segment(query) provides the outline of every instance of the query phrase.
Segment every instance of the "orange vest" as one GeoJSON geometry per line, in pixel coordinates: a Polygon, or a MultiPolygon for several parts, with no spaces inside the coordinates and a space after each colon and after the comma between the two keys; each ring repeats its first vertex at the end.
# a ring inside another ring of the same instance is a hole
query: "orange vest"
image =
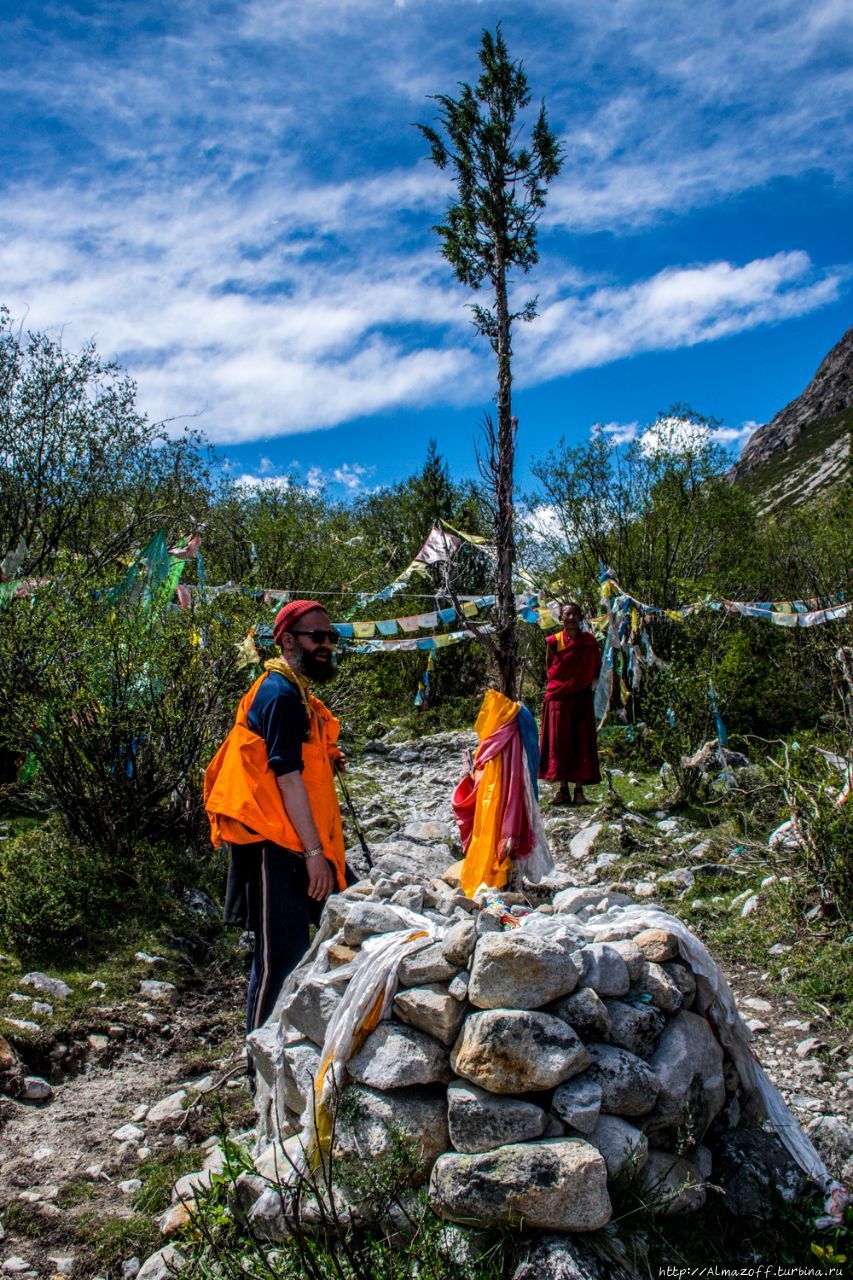
{"type": "MultiPolygon", "coordinates": [[[[286,812],[276,776],[269,766],[265,741],[248,727],[248,713],[259,687],[269,674],[265,671],[254,683],[239,704],[234,726],[206,770],[204,784],[204,802],[210,823],[212,843],[218,848],[222,843],[241,844],[269,841],[281,847],[297,851],[305,850],[286,812]]],[[[309,694],[311,709],[309,735],[302,745],[303,781],[325,856],[335,867],[339,889],[345,889],[345,844],[332,764],[341,754],[336,745],[339,734],[339,722],[317,698],[309,694]]]]}

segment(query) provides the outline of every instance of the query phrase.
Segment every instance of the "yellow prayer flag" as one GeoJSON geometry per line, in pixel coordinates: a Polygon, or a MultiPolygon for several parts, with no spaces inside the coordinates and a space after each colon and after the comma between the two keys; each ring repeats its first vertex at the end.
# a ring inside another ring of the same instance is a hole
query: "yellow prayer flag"
{"type": "Polygon", "coordinates": [[[376,632],[375,621],[362,621],[360,622],[354,622],[354,637],[358,639],[366,639],[374,636],[376,632]]]}

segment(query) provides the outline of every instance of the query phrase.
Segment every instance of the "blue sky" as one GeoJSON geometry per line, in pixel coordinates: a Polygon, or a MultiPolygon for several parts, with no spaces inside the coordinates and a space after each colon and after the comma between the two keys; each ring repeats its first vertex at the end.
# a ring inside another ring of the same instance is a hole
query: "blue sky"
{"type": "Polygon", "coordinates": [[[540,227],[541,265],[519,285],[519,296],[540,295],[540,318],[517,334],[515,363],[520,475],[562,435],[580,441],[597,421],[630,433],[678,400],[721,419],[731,447],[799,392],[851,322],[853,12],[847,0],[612,0],[595,6],[567,0],[188,0],[166,6],[153,0],[31,1],[0,20],[4,121],[0,142],[0,299],[31,328],[60,329],[69,348],[91,337],[138,380],[141,404],[154,418],[193,422],[222,448],[240,476],[273,478],[291,470],[341,496],[404,476],[421,462],[431,434],[459,476],[474,473],[472,439],[494,388],[491,355],[471,331],[467,302],[429,233],[449,199],[448,181],[429,164],[412,122],[432,119],[428,96],[476,76],[480,31],[501,19],[511,53],[525,62],[535,100],[543,96],[567,157],[540,227]]]}

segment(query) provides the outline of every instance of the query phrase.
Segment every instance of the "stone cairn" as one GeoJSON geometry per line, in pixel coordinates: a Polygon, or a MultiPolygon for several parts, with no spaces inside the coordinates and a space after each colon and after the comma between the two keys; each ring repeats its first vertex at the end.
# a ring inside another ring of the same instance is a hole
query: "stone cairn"
{"type": "MultiPolygon", "coordinates": [[[[289,1161],[305,1136],[299,1121],[309,1106],[326,1030],[347,983],[334,981],[334,968],[351,963],[369,937],[403,928],[396,906],[420,913],[439,937],[400,963],[392,1009],[347,1063],[347,1097],[357,1104],[339,1110],[331,1154],[370,1163],[391,1152],[397,1133],[409,1136],[417,1147],[431,1205],[444,1220],[478,1226],[509,1224],[567,1233],[597,1231],[612,1219],[612,1193],[630,1181],[662,1213],[690,1212],[704,1205],[708,1180],[729,1182],[730,1209],[743,1205],[737,1178],[745,1176],[733,1137],[746,1103],[739,1077],[705,1017],[694,1009],[696,982],[672,931],[648,928],[625,938],[617,913],[630,900],[615,888],[531,889],[531,896],[503,894],[508,913],[538,917],[517,928],[508,927],[480,901],[470,901],[442,878],[412,884],[412,868],[385,875],[382,869],[330,900],[310,953],[283,990],[277,1014],[249,1040],[259,1079],[259,1174],[285,1182],[289,1161]],[[613,907],[609,941],[589,942],[582,925],[613,907]],[[312,967],[321,947],[326,947],[331,981],[320,981],[312,967]]],[[[243,1174],[238,1197],[256,1233],[272,1240],[289,1234],[281,1193],[261,1176],[243,1174]]],[[[792,1196],[802,1190],[802,1180],[792,1175],[786,1188],[792,1196]]]]}

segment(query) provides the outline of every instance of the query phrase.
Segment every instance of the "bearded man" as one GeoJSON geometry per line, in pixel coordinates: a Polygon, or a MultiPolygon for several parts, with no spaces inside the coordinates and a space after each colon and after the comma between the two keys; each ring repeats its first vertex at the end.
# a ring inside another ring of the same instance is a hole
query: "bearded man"
{"type": "Polygon", "coordinates": [[[269,1018],[283,983],[308,949],[310,924],[318,924],[326,897],[347,884],[343,830],[333,775],[345,763],[337,744],[340,723],[310,691],[310,683],[325,683],[334,677],[332,646],[338,640],[323,605],[311,600],[296,600],[283,607],[276,616],[273,635],[282,655],[265,663],[265,669],[240,702],[234,726],[205,773],[204,797],[214,845],[231,847],[224,920],[254,932],[255,948],[248,992],[247,1034],[269,1018]]]}

